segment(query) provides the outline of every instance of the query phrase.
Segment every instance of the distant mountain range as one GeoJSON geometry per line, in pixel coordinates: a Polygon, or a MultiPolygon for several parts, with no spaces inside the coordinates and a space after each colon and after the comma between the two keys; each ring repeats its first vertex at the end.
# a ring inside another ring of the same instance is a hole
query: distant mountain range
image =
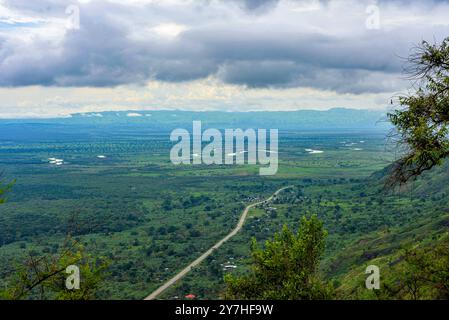
{"type": "Polygon", "coordinates": [[[305,110],[291,111],[231,112],[209,111],[200,112],[188,111],[139,111],[139,110],[78,113],[66,118],[0,120],[0,124],[53,124],[99,126],[106,125],[121,126],[143,126],[157,130],[169,130],[179,127],[186,128],[190,127],[193,121],[198,120],[202,121],[204,127],[227,128],[277,128],[281,130],[322,130],[345,129],[361,129],[384,130],[389,127],[385,112],[380,111],[338,108],[334,108],[326,111],[305,110]]]}

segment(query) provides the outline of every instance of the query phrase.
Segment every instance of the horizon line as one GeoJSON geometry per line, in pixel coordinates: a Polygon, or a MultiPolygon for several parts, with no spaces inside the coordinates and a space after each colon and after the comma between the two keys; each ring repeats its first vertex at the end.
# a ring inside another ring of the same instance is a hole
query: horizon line
{"type": "MultiPolygon", "coordinates": [[[[18,116],[14,115],[8,116],[2,116],[0,113],[0,120],[33,120],[31,119],[40,120],[63,119],[68,119],[74,116],[91,115],[107,113],[139,113],[139,112],[148,114],[152,112],[179,112],[202,113],[238,113],[242,114],[247,113],[277,113],[300,112],[328,112],[334,110],[342,110],[361,111],[372,112],[387,113],[389,109],[362,108],[340,107],[331,107],[326,109],[315,109],[309,108],[305,109],[285,110],[243,110],[239,111],[233,110],[216,110],[212,109],[198,110],[174,109],[133,109],[113,110],[93,111],[70,113],[66,115],[61,114],[57,115],[46,115],[42,116],[36,115],[30,115],[18,116]]],[[[134,117],[139,119],[139,116],[134,117]]],[[[131,115],[129,118],[133,118],[131,115]]]]}

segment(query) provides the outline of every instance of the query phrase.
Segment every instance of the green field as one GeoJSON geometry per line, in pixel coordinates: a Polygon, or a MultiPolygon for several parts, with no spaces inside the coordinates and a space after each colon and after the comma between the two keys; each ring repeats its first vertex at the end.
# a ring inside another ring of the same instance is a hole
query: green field
{"type": "Polygon", "coordinates": [[[343,297],[357,291],[357,277],[364,279],[364,267],[370,260],[396,252],[401,245],[442,235],[445,229],[431,225],[449,218],[441,212],[447,203],[439,197],[415,196],[412,200],[407,192],[385,194],[372,174],[386,167],[396,156],[385,140],[385,132],[337,130],[333,132],[319,131],[314,132],[286,131],[280,133],[279,170],[276,176],[260,177],[257,166],[239,166],[173,165],[169,160],[170,142],[166,133],[116,135],[108,139],[80,139],[71,142],[62,138],[50,141],[22,142],[0,141],[0,165],[8,178],[17,180],[6,204],[0,207],[0,284],[5,285],[26,255],[49,255],[58,251],[67,232],[71,232],[94,255],[108,257],[112,263],[97,295],[98,299],[142,299],[227,234],[235,226],[244,207],[257,199],[266,198],[281,186],[294,185],[293,189],[285,191],[272,205],[252,210],[244,229],[160,298],[182,298],[190,292],[202,299],[219,298],[224,290],[223,276],[226,272],[243,273],[248,270],[251,237],[261,240],[268,239],[285,224],[296,229],[301,215],[316,213],[324,222],[329,234],[322,270],[323,276],[333,280],[343,297]],[[64,159],[61,166],[49,163],[48,158],[64,159]],[[322,150],[322,154],[308,154],[307,148],[322,150]],[[226,263],[236,266],[232,271],[224,270],[226,263]]]}

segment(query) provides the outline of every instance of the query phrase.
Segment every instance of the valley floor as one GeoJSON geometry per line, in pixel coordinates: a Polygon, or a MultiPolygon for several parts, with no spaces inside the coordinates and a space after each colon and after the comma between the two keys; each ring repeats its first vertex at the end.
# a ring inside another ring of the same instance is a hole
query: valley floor
{"type": "Polygon", "coordinates": [[[106,257],[112,261],[107,276],[98,294],[98,299],[141,299],[162,285],[233,230],[239,221],[242,210],[249,204],[260,201],[284,186],[293,185],[274,201],[251,209],[241,230],[173,286],[163,292],[159,298],[181,299],[190,293],[201,299],[220,298],[224,288],[223,276],[228,272],[243,274],[248,270],[251,237],[261,241],[269,238],[285,224],[295,229],[302,215],[316,213],[324,222],[329,235],[321,272],[341,291],[341,298],[372,298],[358,289],[365,279],[364,268],[374,260],[386,267],[396,258],[401,247],[438,240],[447,234],[447,188],[439,177],[431,174],[406,191],[385,193],[380,182],[382,170],[395,158],[384,139],[384,132],[285,132],[280,135],[280,161],[278,175],[271,177],[260,177],[256,166],[173,166],[168,159],[170,146],[167,136],[162,133],[144,137],[138,133],[105,140],[100,139],[23,142],[0,141],[0,167],[4,169],[7,177],[16,178],[16,183],[7,203],[0,208],[0,285],[4,286],[11,278],[17,265],[28,255],[51,255],[57,253],[68,231],[92,254],[106,257]],[[55,162],[51,158],[62,160],[59,165],[55,162]],[[309,151],[320,150],[322,154],[309,151]]]}

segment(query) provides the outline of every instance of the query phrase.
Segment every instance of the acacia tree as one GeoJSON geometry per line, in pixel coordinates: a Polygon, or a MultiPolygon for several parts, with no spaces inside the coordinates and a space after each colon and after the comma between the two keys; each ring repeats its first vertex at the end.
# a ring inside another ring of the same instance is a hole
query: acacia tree
{"type": "Polygon", "coordinates": [[[401,108],[387,115],[394,126],[401,145],[406,147],[406,154],[395,163],[388,183],[391,185],[402,184],[414,179],[425,171],[441,164],[444,159],[449,155],[449,138],[448,134],[449,126],[449,38],[446,38],[441,44],[431,44],[423,40],[420,46],[416,47],[410,56],[407,71],[414,83],[411,94],[399,97],[399,103],[401,108]]]}
{"type": "Polygon", "coordinates": [[[323,224],[315,215],[308,219],[303,217],[297,234],[293,233],[288,227],[284,226],[281,232],[275,234],[274,239],[266,241],[264,249],[259,248],[255,240],[253,240],[252,251],[252,273],[239,278],[228,275],[224,278],[227,284],[226,298],[231,299],[277,299],[281,300],[316,299],[327,299],[332,297],[332,287],[321,280],[318,275],[318,269],[321,255],[324,249],[327,232],[323,229],[323,224]]]}

